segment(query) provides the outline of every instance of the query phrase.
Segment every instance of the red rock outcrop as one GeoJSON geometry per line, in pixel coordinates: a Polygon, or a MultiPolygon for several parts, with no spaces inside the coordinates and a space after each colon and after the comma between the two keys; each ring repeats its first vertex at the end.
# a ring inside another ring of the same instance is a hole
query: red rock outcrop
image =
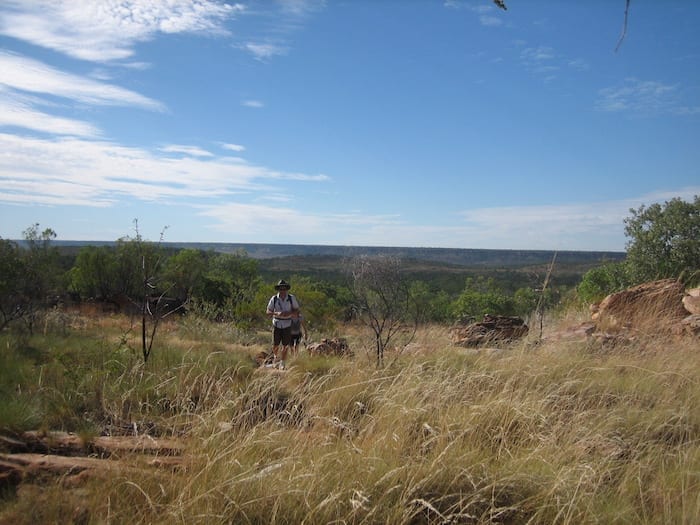
{"type": "Polygon", "coordinates": [[[486,314],[482,321],[473,323],[463,327],[452,328],[452,340],[455,345],[469,347],[477,347],[489,344],[509,342],[525,337],[528,334],[529,328],[521,318],[508,316],[496,316],[486,314]]]}

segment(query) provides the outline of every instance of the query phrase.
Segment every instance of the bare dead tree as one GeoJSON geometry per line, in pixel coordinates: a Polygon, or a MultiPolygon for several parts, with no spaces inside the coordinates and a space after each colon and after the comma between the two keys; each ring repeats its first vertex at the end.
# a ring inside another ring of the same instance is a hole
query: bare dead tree
{"type": "Polygon", "coordinates": [[[545,301],[545,294],[550,281],[556,259],[557,255],[557,252],[554,252],[553,256],[547,271],[538,302],[536,309],[536,312],[539,324],[539,339],[542,340],[543,328],[544,309],[545,301]]]}
{"type": "Polygon", "coordinates": [[[348,272],[350,279],[349,287],[352,295],[352,308],[354,316],[371,329],[374,337],[377,367],[384,365],[384,352],[390,342],[399,332],[408,328],[412,338],[417,328],[420,316],[420,306],[412,299],[409,285],[401,269],[401,260],[390,256],[359,256],[349,262],[348,272]]]}
{"type": "Polygon", "coordinates": [[[134,227],[136,234],[135,241],[139,248],[141,281],[142,285],[142,295],[140,299],[141,325],[141,344],[144,363],[148,361],[151,353],[157,330],[161,321],[181,308],[180,304],[172,305],[166,300],[167,290],[158,291],[158,278],[163,260],[163,255],[160,249],[162,244],[167,226],[161,231],[159,240],[154,250],[146,248],[148,244],[141,236],[138,227],[138,220],[134,218],[134,227]]]}

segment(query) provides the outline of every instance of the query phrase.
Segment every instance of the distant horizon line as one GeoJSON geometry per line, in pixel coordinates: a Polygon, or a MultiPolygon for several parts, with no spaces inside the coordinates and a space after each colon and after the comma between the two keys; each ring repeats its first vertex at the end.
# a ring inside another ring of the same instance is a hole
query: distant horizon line
{"type": "MultiPolygon", "coordinates": [[[[526,248],[475,248],[453,247],[415,246],[365,245],[322,244],[300,243],[245,242],[214,241],[146,241],[170,246],[187,245],[216,245],[251,246],[262,247],[266,246],[279,247],[289,246],[294,247],[312,247],[321,248],[360,249],[365,248],[369,249],[414,250],[444,250],[477,251],[528,252],[563,253],[578,253],[625,254],[627,250],[561,249],[526,248]]],[[[67,245],[90,244],[94,243],[103,245],[116,244],[119,240],[78,240],[72,239],[60,240],[56,239],[51,242],[67,245]]],[[[23,243],[27,241],[22,239],[13,241],[23,243]]]]}

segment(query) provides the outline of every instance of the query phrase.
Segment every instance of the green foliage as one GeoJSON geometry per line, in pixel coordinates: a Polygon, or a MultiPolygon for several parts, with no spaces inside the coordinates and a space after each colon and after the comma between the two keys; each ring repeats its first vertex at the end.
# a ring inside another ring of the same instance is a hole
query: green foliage
{"type": "MultiPolygon", "coordinates": [[[[322,331],[330,329],[342,315],[342,307],[338,307],[337,298],[342,292],[338,291],[338,286],[324,284],[308,276],[292,275],[290,282],[293,287],[291,291],[299,301],[307,329],[311,331],[322,331]]],[[[268,299],[271,294],[268,291],[268,299]]],[[[271,284],[268,289],[272,288],[271,284]]]]}
{"type": "Polygon", "coordinates": [[[579,299],[586,303],[593,303],[598,302],[608,295],[626,288],[632,284],[632,280],[629,270],[629,265],[625,262],[616,262],[612,263],[607,263],[597,268],[592,269],[585,273],[577,288],[577,292],[579,299]]]}
{"type": "Polygon", "coordinates": [[[208,262],[207,268],[203,276],[203,284],[200,299],[219,305],[224,305],[228,299],[232,302],[228,305],[234,308],[238,305],[252,300],[260,284],[257,261],[248,257],[244,251],[231,254],[227,253],[213,255],[208,262]]]}
{"type": "Polygon", "coordinates": [[[128,236],[118,239],[115,253],[116,261],[116,291],[118,295],[126,296],[133,299],[144,298],[145,287],[150,288],[152,296],[162,291],[162,268],[166,255],[160,243],[154,243],[143,238],[137,230],[135,237],[128,236]]]}
{"type": "MultiPolygon", "coordinates": [[[[278,259],[275,263],[250,258],[243,249],[229,254],[194,249],[166,250],[161,244],[147,241],[138,234],[120,238],[111,246],[89,246],[81,248],[76,255],[71,250],[64,250],[60,261],[52,244],[55,234],[50,228],[42,231],[36,223],[24,232],[27,242],[27,249],[0,238],[0,330],[16,318],[27,319],[30,329],[52,305],[47,299],[71,292],[71,297],[112,303],[119,311],[132,314],[142,312],[146,297],[151,307],[149,311],[156,316],[184,304],[181,313],[189,312],[201,319],[235,324],[239,330],[253,330],[270,325],[263,310],[279,277],[288,276],[294,283],[294,293],[302,303],[309,328],[329,332],[341,322],[349,322],[359,310],[341,258],[298,256],[278,259]]],[[[484,313],[528,315],[539,298],[535,288],[541,281],[541,267],[537,264],[523,268],[505,267],[461,267],[410,259],[401,263],[401,283],[405,297],[404,323],[416,320],[447,323],[461,316],[479,317],[484,313]],[[459,289],[465,275],[469,277],[469,289],[459,289]]],[[[548,288],[545,299],[548,306],[555,304],[563,283],[578,282],[583,268],[590,266],[590,259],[584,256],[555,277],[558,286],[548,288]]],[[[523,263],[534,261],[532,254],[522,253],[523,263]]],[[[366,297],[376,302],[380,295],[366,297]]]]}
{"type": "Polygon", "coordinates": [[[38,223],[29,227],[23,232],[25,247],[19,246],[15,243],[0,239],[0,330],[8,326],[11,321],[22,319],[29,331],[32,331],[41,312],[56,302],[63,289],[63,271],[58,251],[51,244],[57,234],[49,228],[41,231],[38,223]]]}
{"type": "Polygon", "coordinates": [[[81,249],[78,253],[73,267],[69,273],[70,289],[84,298],[92,298],[104,301],[112,300],[117,293],[118,288],[117,281],[117,259],[115,249],[105,246],[97,247],[89,246],[81,249]]]}
{"type": "Polygon", "coordinates": [[[0,331],[21,314],[21,307],[24,300],[23,287],[25,263],[19,248],[17,244],[11,241],[0,239],[0,331]]]}
{"type": "Polygon", "coordinates": [[[23,352],[26,342],[24,338],[6,336],[0,339],[0,343],[4,343],[2,352],[0,352],[0,430],[13,432],[17,432],[35,428],[41,421],[40,410],[33,392],[28,386],[35,372],[35,361],[32,357],[32,352],[23,352]]]}
{"type": "Polygon", "coordinates": [[[465,287],[463,291],[455,301],[452,306],[453,315],[457,318],[482,318],[485,314],[498,315],[514,315],[516,308],[514,299],[501,291],[493,278],[486,279],[482,278],[468,278],[465,283],[465,287]]]}
{"type": "Polygon", "coordinates": [[[69,273],[70,289],[79,294],[82,298],[113,302],[123,301],[123,298],[129,298],[135,301],[144,295],[144,274],[151,278],[151,284],[155,285],[154,279],[165,257],[165,253],[159,245],[145,240],[138,234],[134,237],[122,237],[116,241],[116,246],[87,247],[81,248],[69,273]]]}
{"type": "Polygon", "coordinates": [[[23,232],[28,249],[25,255],[24,276],[25,295],[38,306],[44,306],[49,296],[58,294],[62,275],[60,270],[58,250],[51,245],[57,234],[50,227],[40,232],[38,222],[23,232]]]}
{"type": "Polygon", "coordinates": [[[413,281],[410,286],[410,300],[416,304],[422,322],[448,322],[451,318],[451,301],[449,295],[443,290],[432,288],[425,281],[413,281]]]}
{"type": "Polygon", "coordinates": [[[672,199],[662,204],[654,204],[630,210],[632,215],[625,219],[625,234],[630,239],[627,245],[627,258],[633,279],[637,282],[661,278],[677,278],[683,275],[689,277],[700,270],[700,196],[695,196],[693,203],[677,198],[672,199]]]}
{"type": "Polygon", "coordinates": [[[205,254],[201,250],[193,249],[183,249],[168,258],[164,265],[162,280],[163,280],[163,288],[168,290],[168,295],[174,296],[184,301],[197,297],[203,300],[208,300],[204,296],[203,292],[204,286],[204,277],[207,267],[207,260],[205,254]]]}
{"type": "MultiPolygon", "coordinates": [[[[526,317],[536,310],[540,299],[540,294],[532,288],[526,287],[517,289],[513,296],[514,310],[515,314],[521,317],[526,317]]],[[[552,294],[546,291],[546,298],[549,298],[552,294]]]]}

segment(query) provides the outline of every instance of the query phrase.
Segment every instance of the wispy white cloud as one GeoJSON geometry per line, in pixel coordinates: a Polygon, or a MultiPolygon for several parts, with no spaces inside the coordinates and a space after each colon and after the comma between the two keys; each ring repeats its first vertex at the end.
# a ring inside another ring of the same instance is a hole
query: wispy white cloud
{"type": "Polygon", "coordinates": [[[484,26],[491,27],[497,27],[503,25],[503,20],[495,16],[485,15],[479,17],[480,24],[484,26]]]}
{"type": "Polygon", "coordinates": [[[283,12],[295,15],[299,17],[303,17],[318,11],[326,6],[326,0],[282,0],[280,4],[283,12]]]}
{"type": "Polygon", "coordinates": [[[270,216],[293,225],[295,242],[353,245],[450,247],[461,246],[501,249],[591,250],[623,251],[625,247],[624,218],[630,215],[630,208],[680,197],[688,201],[700,192],[700,186],[671,191],[660,191],[625,200],[545,206],[525,206],[482,208],[462,211],[450,224],[418,225],[401,216],[369,214],[359,210],[339,214],[314,212],[286,205],[284,199],[268,198],[275,203],[270,205],[235,202],[203,207],[199,213],[214,220],[210,229],[225,232],[240,240],[256,242],[263,238],[270,242],[288,243],[287,232],[280,232],[278,236],[267,226],[270,216]]]}
{"type": "Polygon", "coordinates": [[[495,9],[490,5],[482,3],[476,4],[462,0],[445,0],[443,4],[445,8],[452,9],[463,9],[471,11],[480,14],[489,13],[494,11],[495,9]]]}
{"type": "Polygon", "coordinates": [[[4,0],[0,12],[0,34],[21,40],[83,60],[103,62],[132,57],[134,44],[152,39],[158,33],[208,33],[221,34],[228,33],[223,23],[246,10],[243,5],[207,0],[124,0],[117,2],[68,2],[59,0],[28,1],[24,0],[4,0]]]}
{"type": "Polygon", "coordinates": [[[160,151],[168,153],[182,153],[182,154],[194,157],[213,157],[212,153],[202,148],[196,146],[180,145],[168,145],[160,148],[160,151]]]}
{"type": "Polygon", "coordinates": [[[289,232],[285,229],[270,229],[269,224],[272,217],[276,223],[293,225],[295,242],[301,243],[340,244],[350,244],[367,245],[378,239],[383,239],[378,245],[387,245],[386,228],[396,228],[404,234],[409,233],[411,229],[407,224],[400,222],[396,216],[384,215],[373,215],[360,212],[339,214],[323,214],[305,211],[294,207],[277,203],[273,205],[251,204],[230,202],[225,204],[203,207],[199,215],[213,219],[215,222],[210,225],[211,229],[224,232],[238,239],[256,242],[263,238],[270,242],[289,243],[289,232]]]}
{"type": "Polygon", "coordinates": [[[243,48],[252,54],[257,60],[267,60],[274,56],[282,56],[287,54],[289,50],[287,46],[270,43],[263,43],[249,42],[243,45],[243,48]]]}
{"type": "Polygon", "coordinates": [[[678,85],[667,84],[659,81],[642,80],[634,78],[628,78],[620,85],[601,89],[598,93],[599,97],[596,103],[596,109],[607,112],[624,112],[647,116],[666,114],[685,115],[700,114],[700,105],[686,105],[681,100],[681,93],[678,85]]]}
{"type": "Polygon", "coordinates": [[[590,69],[590,66],[588,62],[582,59],[574,59],[568,61],[568,66],[575,70],[580,71],[586,71],[590,69]]]}
{"type": "Polygon", "coordinates": [[[580,58],[571,59],[566,57],[550,46],[543,45],[537,46],[528,46],[526,41],[519,40],[514,42],[515,47],[520,49],[520,62],[527,70],[535,74],[542,75],[546,82],[552,81],[556,78],[555,73],[567,68],[570,70],[581,73],[588,71],[591,68],[588,62],[580,58]]]}
{"type": "MultiPolygon", "coordinates": [[[[203,156],[198,155],[179,158],[156,154],[137,148],[130,148],[103,141],[88,141],[69,137],[51,140],[5,134],[0,134],[0,203],[51,204],[79,204],[83,206],[106,206],[122,198],[160,202],[186,198],[192,200],[218,199],[241,192],[269,192],[269,185],[287,181],[322,183],[329,180],[328,176],[297,173],[288,173],[246,163],[238,158],[203,156]]],[[[189,147],[175,146],[167,149],[171,152],[201,153],[205,151],[189,147]]]]}
{"type": "Polygon", "coordinates": [[[220,146],[224,149],[231,150],[229,151],[241,152],[245,150],[245,147],[242,145],[230,143],[224,143],[220,146]]]}
{"type": "Polygon", "coordinates": [[[20,98],[15,98],[0,90],[0,127],[17,127],[45,133],[60,135],[70,135],[84,137],[95,137],[100,135],[100,130],[89,122],[55,116],[33,108],[28,103],[22,102],[20,98]]]}
{"type": "Polygon", "coordinates": [[[254,100],[250,99],[248,100],[244,100],[242,103],[243,106],[254,108],[260,108],[264,107],[264,103],[258,100],[254,100]]]}
{"type": "Polygon", "coordinates": [[[504,25],[504,20],[500,16],[500,11],[493,6],[485,3],[479,4],[474,4],[467,2],[456,0],[446,0],[443,5],[447,8],[456,10],[463,9],[473,12],[478,16],[479,23],[483,26],[490,27],[498,27],[504,25]]]}
{"type": "Polygon", "coordinates": [[[88,104],[107,105],[135,106],[158,111],[164,110],[163,105],[159,102],[135,92],[110,84],[94,80],[58,70],[39,61],[4,51],[0,51],[0,69],[3,73],[0,77],[0,85],[10,89],[69,99],[88,104]]]}
{"type": "Polygon", "coordinates": [[[497,207],[466,210],[459,214],[464,223],[455,227],[452,235],[469,239],[470,245],[501,247],[506,246],[516,249],[595,249],[620,251],[624,249],[624,219],[630,215],[630,209],[679,197],[688,201],[700,193],[700,185],[671,191],[663,190],[623,200],[569,204],[565,205],[497,207]]]}
{"type": "Polygon", "coordinates": [[[529,47],[522,50],[521,57],[526,64],[533,64],[551,60],[555,58],[554,50],[548,46],[539,46],[537,47],[529,47]]]}

